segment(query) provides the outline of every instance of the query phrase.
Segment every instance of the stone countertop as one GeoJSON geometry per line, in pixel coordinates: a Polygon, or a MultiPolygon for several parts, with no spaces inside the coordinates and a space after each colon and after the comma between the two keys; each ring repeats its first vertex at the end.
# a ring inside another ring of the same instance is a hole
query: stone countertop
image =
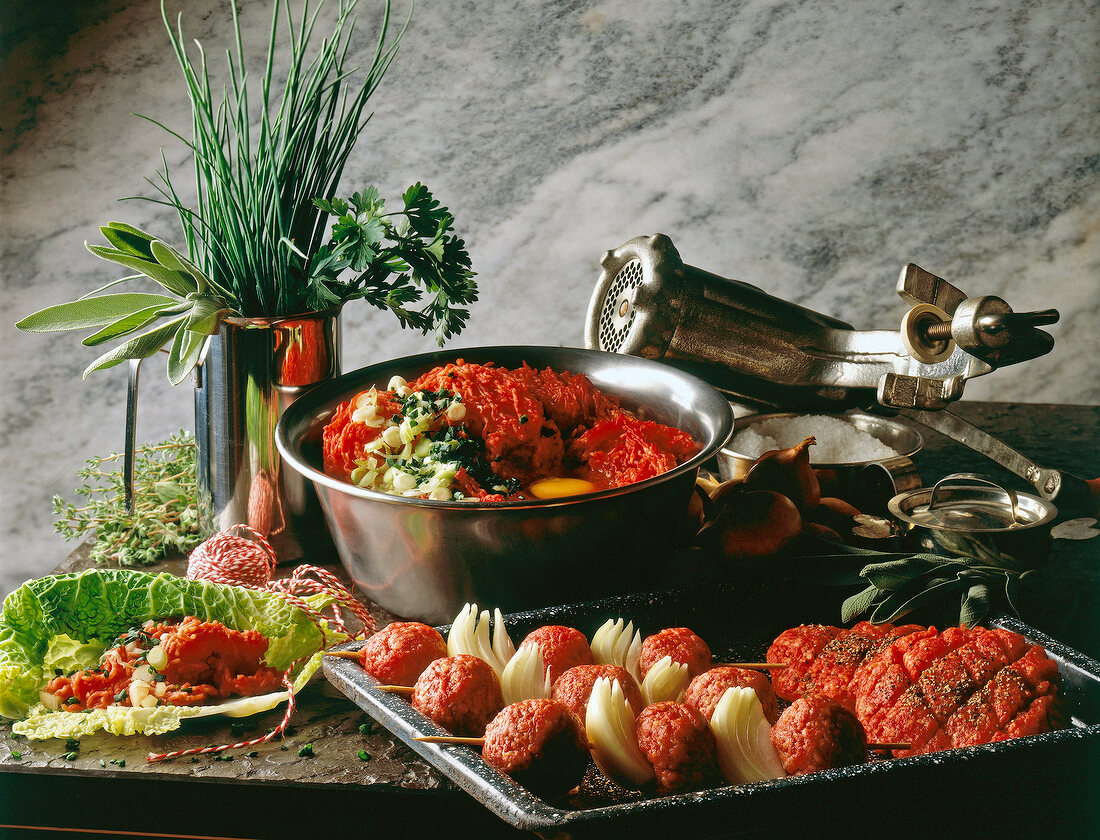
{"type": "MultiPolygon", "coordinates": [[[[5,793],[0,824],[154,831],[142,813],[156,813],[155,824],[171,829],[233,837],[306,836],[320,824],[356,831],[442,832],[459,820],[484,837],[512,836],[518,833],[456,789],[320,677],[300,693],[291,728],[284,739],[232,752],[224,758],[201,756],[147,764],[147,754],[247,740],[270,732],[282,718],[282,708],[240,721],[213,719],[189,722],[183,731],[167,736],[118,738],[101,734],[82,738],[75,749],[58,740],[39,742],[13,736],[6,724],[0,727],[0,787],[5,793]],[[171,797],[173,809],[146,804],[145,797],[171,797]],[[49,791],[57,807],[36,804],[49,791]],[[142,803],[137,813],[125,803],[142,803]]],[[[1100,407],[991,404],[962,404],[954,410],[1046,466],[1058,466],[1085,477],[1100,474],[1100,407]]],[[[1076,542],[1057,541],[1052,563],[1073,569],[1083,584],[1071,595],[1072,605],[1052,604],[1024,621],[1095,658],[1100,658],[1100,643],[1094,627],[1100,584],[1100,539],[1076,542]]],[[[924,428],[925,446],[915,459],[926,484],[949,472],[974,471],[991,475],[1023,491],[1026,484],[970,450],[924,428]]],[[[89,567],[86,545],[72,553],[55,571],[72,571],[89,567]]],[[[178,559],[156,568],[182,574],[185,561],[178,559]]],[[[373,608],[380,626],[394,617],[373,608]]]]}

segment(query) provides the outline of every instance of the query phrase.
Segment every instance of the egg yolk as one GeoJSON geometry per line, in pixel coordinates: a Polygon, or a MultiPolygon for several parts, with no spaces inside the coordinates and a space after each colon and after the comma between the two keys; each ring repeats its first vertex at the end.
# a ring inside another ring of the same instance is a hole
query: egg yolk
{"type": "Polygon", "coordinates": [[[530,487],[530,493],[537,498],[542,499],[557,498],[576,495],[595,491],[597,488],[595,484],[584,479],[563,477],[551,477],[536,481],[530,487]]]}

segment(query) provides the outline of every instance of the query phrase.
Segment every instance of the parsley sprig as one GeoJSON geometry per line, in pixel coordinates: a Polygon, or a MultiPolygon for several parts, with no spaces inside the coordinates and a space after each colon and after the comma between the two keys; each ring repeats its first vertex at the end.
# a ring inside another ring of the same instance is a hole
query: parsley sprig
{"type": "MultiPolygon", "coordinates": [[[[419,182],[403,193],[403,209],[388,212],[375,186],[353,194],[349,199],[313,199],[314,206],[336,217],[329,242],[321,246],[308,262],[310,306],[320,311],[355,299],[363,299],[374,306],[395,313],[403,327],[418,329],[425,334],[434,332],[438,344],[462,330],[470,311],[455,304],[469,304],[477,300],[477,289],[464,241],[452,233],[454,216],[419,182]],[[414,308],[428,293],[429,298],[421,308],[414,308]]],[[[307,257],[287,241],[288,246],[304,261],[307,257]]]]}

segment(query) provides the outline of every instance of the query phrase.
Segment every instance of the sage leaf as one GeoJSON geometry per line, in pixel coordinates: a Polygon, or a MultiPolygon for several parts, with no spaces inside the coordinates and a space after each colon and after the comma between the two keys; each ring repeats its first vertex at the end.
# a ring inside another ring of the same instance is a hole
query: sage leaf
{"type": "Polygon", "coordinates": [[[881,590],[872,585],[858,593],[845,599],[841,608],[841,623],[847,623],[870,609],[874,603],[876,598],[881,594],[881,590]]]}
{"type": "Polygon", "coordinates": [[[984,583],[971,585],[963,598],[960,610],[960,624],[969,627],[973,627],[984,619],[989,612],[991,601],[991,593],[988,585],[984,583]]]}
{"type": "Polygon", "coordinates": [[[202,271],[171,246],[159,240],[153,240],[150,245],[153,258],[162,265],[181,274],[190,274],[196,285],[196,290],[201,294],[206,294],[210,281],[202,271]]]}
{"type": "Polygon", "coordinates": [[[866,565],[860,575],[881,590],[893,590],[901,588],[910,583],[914,578],[937,570],[943,561],[938,559],[931,559],[926,555],[916,555],[896,560],[866,565]]]}
{"type": "Polygon", "coordinates": [[[180,384],[190,373],[197,364],[201,350],[207,338],[205,334],[181,327],[176,333],[169,354],[167,373],[170,384],[174,386],[180,384]]]}
{"type": "Polygon", "coordinates": [[[27,316],[16,324],[17,328],[30,332],[57,332],[104,327],[122,318],[152,306],[176,304],[177,299],[157,294],[139,293],[120,293],[81,299],[44,308],[27,316]]]}
{"type": "Polygon", "coordinates": [[[94,371],[112,367],[128,359],[146,358],[156,353],[184,326],[187,316],[183,315],[176,318],[159,327],[140,334],[98,358],[84,370],[83,379],[94,371]]]}
{"type": "Polygon", "coordinates": [[[174,308],[173,304],[179,303],[167,298],[168,303],[147,307],[124,317],[108,325],[102,329],[83,339],[82,344],[86,346],[95,346],[140,329],[158,318],[164,313],[174,308]]]}
{"type": "Polygon", "coordinates": [[[954,577],[950,579],[942,579],[914,594],[910,590],[895,592],[875,607],[870,619],[874,623],[893,622],[921,606],[942,598],[967,586],[966,582],[954,577]]]}
{"type": "Polygon", "coordinates": [[[153,258],[150,246],[153,236],[133,226],[119,222],[110,222],[105,226],[101,226],[100,230],[105,239],[119,250],[147,260],[153,258]]]}
{"type": "Polygon", "coordinates": [[[165,267],[156,262],[138,257],[119,250],[86,243],[87,250],[101,258],[138,271],[158,283],[171,292],[181,297],[197,290],[197,284],[192,276],[165,267]]]}
{"type": "Polygon", "coordinates": [[[187,329],[205,335],[211,335],[217,332],[222,318],[230,313],[219,300],[205,296],[195,298],[190,311],[187,329]]]}

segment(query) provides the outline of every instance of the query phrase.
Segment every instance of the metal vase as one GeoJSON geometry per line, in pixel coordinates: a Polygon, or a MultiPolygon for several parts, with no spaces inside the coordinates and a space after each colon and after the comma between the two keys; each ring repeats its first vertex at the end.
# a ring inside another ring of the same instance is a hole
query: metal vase
{"type": "Polygon", "coordinates": [[[285,469],[275,443],[275,429],[282,412],[305,391],[340,374],[339,308],[331,310],[288,317],[226,319],[217,335],[212,336],[200,365],[196,368],[195,399],[199,509],[203,532],[214,533],[244,523],[268,539],[280,563],[327,559],[336,553],[311,482],[292,469],[285,469]]]}

